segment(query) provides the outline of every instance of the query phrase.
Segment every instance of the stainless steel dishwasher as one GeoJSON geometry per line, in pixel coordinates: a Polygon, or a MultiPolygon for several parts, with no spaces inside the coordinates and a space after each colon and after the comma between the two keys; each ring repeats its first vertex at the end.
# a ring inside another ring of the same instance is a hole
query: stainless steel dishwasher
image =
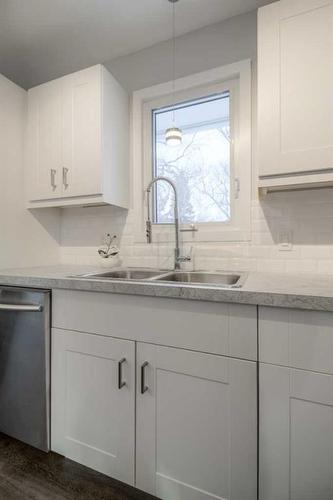
{"type": "Polygon", "coordinates": [[[50,295],[49,291],[10,287],[0,287],[0,432],[21,440],[44,451],[49,451],[50,431],[50,295]]]}

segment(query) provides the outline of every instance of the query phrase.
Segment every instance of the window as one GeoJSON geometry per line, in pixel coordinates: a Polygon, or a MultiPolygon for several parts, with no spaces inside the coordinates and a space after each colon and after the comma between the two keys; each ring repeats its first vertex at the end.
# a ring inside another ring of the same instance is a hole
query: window
{"type": "MultiPolygon", "coordinates": [[[[145,189],[154,176],[164,176],[170,178],[176,185],[179,198],[179,213],[182,229],[193,229],[188,226],[194,224],[196,231],[182,232],[183,241],[240,241],[250,239],[251,183],[251,61],[243,61],[179,79],[175,83],[176,91],[174,96],[170,82],[134,92],[132,113],[133,205],[136,221],[136,241],[145,242],[145,221],[147,217],[147,198],[145,189]],[[172,114],[175,113],[175,123],[183,132],[182,144],[175,147],[167,146],[164,139],[165,130],[173,125],[172,114]]],[[[172,190],[167,183],[159,182],[153,188],[152,216],[154,242],[172,241],[174,234],[172,226],[174,202],[172,190]]]]}
{"type": "MultiPolygon", "coordinates": [[[[153,177],[162,176],[170,178],[177,187],[179,206],[179,215],[181,223],[198,223],[229,222],[231,217],[230,188],[231,177],[230,173],[231,167],[230,92],[226,91],[221,94],[197,99],[162,108],[152,110],[153,136],[153,177]],[[165,144],[165,130],[172,126],[174,116],[176,125],[182,130],[183,136],[182,144],[176,147],[165,144]]],[[[173,195],[172,191],[167,183],[160,182],[155,188],[154,205],[154,223],[169,223],[173,221],[173,195]]]]}

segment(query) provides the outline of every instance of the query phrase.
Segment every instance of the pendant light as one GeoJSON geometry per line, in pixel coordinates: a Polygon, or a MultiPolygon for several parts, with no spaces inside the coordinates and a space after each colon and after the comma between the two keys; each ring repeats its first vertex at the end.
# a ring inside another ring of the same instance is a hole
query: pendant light
{"type": "Polygon", "coordinates": [[[176,126],[175,121],[175,108],[174,110],[175,102],[175,88],[176,68],[175,64],[176,58],[176,44],[175,21],[175,4],[180,0],[167,0],[174,5],[172,5],[173,10],[172,28],[172,73],[173,71],[172,80],[173,108],[172,113],[172,127],[168,128],[165,132],[165,141],[168,146],[179,146],[182,142],[182,132],[180,128],[176,126]]]}

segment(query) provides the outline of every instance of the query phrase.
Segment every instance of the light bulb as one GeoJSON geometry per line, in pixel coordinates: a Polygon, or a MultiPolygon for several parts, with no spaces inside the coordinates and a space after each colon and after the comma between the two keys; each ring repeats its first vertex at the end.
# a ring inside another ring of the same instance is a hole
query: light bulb
{"type": "Polygon", "coordinates": [[[170,146],[177,146],[181,144],[182,142],[182,130],[177,127],[173,127],[168,129],[167,129],[165,133],[165,140],[167,145],[170,146]]]}

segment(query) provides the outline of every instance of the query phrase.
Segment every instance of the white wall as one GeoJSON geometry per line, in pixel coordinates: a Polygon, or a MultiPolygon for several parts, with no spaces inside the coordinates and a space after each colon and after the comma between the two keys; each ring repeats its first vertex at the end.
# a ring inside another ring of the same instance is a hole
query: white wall
{"type": "MultiPolygon", "coordinates": [[[[245,59],[250,58],[255,60],[257,43],[256,38],[257,12],[253,11],[192,32],[177,38],[176,51],[176,77],[178,78],[226,64],[245,59]]],[[[172,80],[172,41],[166,41],[127,56],[121,57],[105,64],[108,68],[127,90],[131,91],[172,80]]]]}
{"type": "Polygon", "coordinates": [[[24,207],[24,186],[23,182],[24,170],[23,158],[24,146],[24,130],[26,119],[26,92],[5,78],[0,74],[0,268],[27,266],[45,264],[56,262],[60,258],[59,243],[60,220],[59,213],[54,211],[46,211],[34,214],[28,212],[24,207]]]}
{"type": "MultiPolygon", "coordinates": [[[[263,201],[258,201],[256,162],[254,153],[253,167],[252,236],[250,242],[222,244],[198,244],[195,249],[195,266],[199,269],[216,269],[309,272],[333,272],[333,190],[280,193],[271,194],[263,201]],[[280,251],[278,243],[285,232],[291,234],[294,243],[291,251],[280,251]]],[[[172,263],[172,246],[134,244],[134,214],[110,207],[89,209],[65,209],[62,214],[61,234],[63,262],[99,263],[96,248],[101,241],[102,233],[107,231],[119,234],[122,240],[121,248],[124,264],[169,267],[172,263]]],[[[252,58],[254,71],[253,82],[253,111],[256,107],[256,12],[252,12],[180,37],[177,43],[178,77],[248,58],[252,58]]],[[[108,67],[124,86],[132,90],[170,80],[170,67],[167,63],[171,46],[166,42],[110,62],[108,67]]],[[[253,113],[253,152],[256,144],[255,130],[256,117],[253,113]]]]}

